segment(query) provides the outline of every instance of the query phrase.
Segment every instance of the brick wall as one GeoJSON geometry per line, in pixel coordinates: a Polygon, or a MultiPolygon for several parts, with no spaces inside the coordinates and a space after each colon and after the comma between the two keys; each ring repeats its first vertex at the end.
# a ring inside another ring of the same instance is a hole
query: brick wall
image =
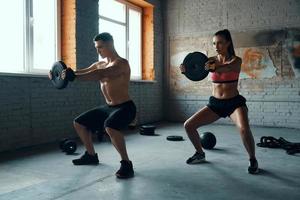
{"type": "MultiPolygon", "coordinates": [[[[166,29],[166,44],[169,49],[166,53],[167,64],[166,75],[165,73],[166,85],[167,119],[174,121],[183,121],[190,116],[196,111],[207,104],[208,98],[211,94],[211,83],[206,79],[200,83],[191,83],[182,76],[178,72],[174,72],[176,66],[171,66],[173,55],[178,52],[204,50],[211,56],[215,54],[212,48],[212,36],[216,31],[226,28],[230,30],[233,36],[234,44],[237,49],[254,47],[268,49],[272,61],[276,67],[276,76],[271,78],[241,79],[239,83],[239,87],[241,94],[245,96],[248,101],[250,123],[253,125],[300,128],[300,81],[292,72],[285,47],[285,41],[290,30],[299,30],[300,26],[300,2],[293,0],[268,0],[264,1],[254,0],[188,0],[184,1],[178,0],[169,0],[166,4],[166,29]]],[[[232,123],[227,119],[221,119],[217,123],[232,123]]]]}
{"type": "Polygon", "coordinates": [[[61,42],[62,40],[61,44],[61,57],[64,62],[70,67],[75,70],[76,64],[76,13],[76,1],[74,0],[69,0],[67,1],[61,1],[61,42]]]}
{"type": "MultiPolygon", "coordinates": [[[[100,92],[99,84],[95,82],[75,82],[71,84],[64,90],[56,90],[46,76],[39,77],[21,76],[10,76],[1,74],[0,79],[0,151],[11,150],[18,148],[56,141],[64,137],[70,136],[74,138],[75,134],[72,125],[72,121],[75,116],[88,109],[105,102],[100,92]]],[[[151,0],[150,3],[154,4],[154,43],[155,49],[154,56],[155,72],[156,82],[130,82],[130,94],[137,105],[139,123],[144,123],[162,120],[162,81],[163,49],[161,46],[163,39],[163,35],[161,2],[158,0],[151,0]]],[[[97,59],[97,55],[94,48],[92,40],[93,36],[97,33],[98,27],[97,0],[76,0],[76,11],[76,58],[77,66],[82,67],[89,65],[97,59]]]]}

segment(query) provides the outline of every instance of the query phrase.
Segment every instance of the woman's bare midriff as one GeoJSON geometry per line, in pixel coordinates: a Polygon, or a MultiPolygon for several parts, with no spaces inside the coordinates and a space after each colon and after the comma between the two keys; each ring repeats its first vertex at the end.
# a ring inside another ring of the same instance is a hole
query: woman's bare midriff
{"type": "Polygon", "coordinates": [[[213,90],[212,94],[215,98],[222,99],[229,99],[234,97],[238,95],[239,93],[237,88],[238,86],[238,82],[234,82],[232,83],[213,83],[213,90]]]}

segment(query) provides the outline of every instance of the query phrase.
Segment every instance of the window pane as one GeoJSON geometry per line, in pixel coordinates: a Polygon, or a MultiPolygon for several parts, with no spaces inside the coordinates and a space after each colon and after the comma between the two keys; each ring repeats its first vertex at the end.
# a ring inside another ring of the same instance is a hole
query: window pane
{"type": "Polygon", "coordinates": [[[20,72],[24,71],[24,51],[23,53],[24,45],[24,38],[23,15],[24,17],[23,1],[19,0],[11,0],[7,1],[0,1],[0,22],[1,26],[0,37],[0,72],[20,72]]]}
{"type": "Polygon", "coordinates": [[[140,78],[141,76],[141,13],[135,10],[131,9],[129,9],[129,63],[131,67],[131,76],[136,77],[140,78]]]}
{"type": "Polygon", "coordinates": [[[33,4],[33,69],[48,69],[56,59],[56,10],[55,1],[51,0],[32,0],[33,4]]]}
{"type": "Polygon", "coordinates": [[[126,28],[125,26],[110,22],[106,20],[100,19],[99,20],[99,31],[102,32],[108,32],[113,36],[115,48],[117,52],[121,57],[126,58],[126,28]]]}
{"type": "Polygon", "coordinates": [[[102,16],[107,17],[111,19],[117,20],[117,21],[125,23],[126,17],[125,12],[126,14],[126,6],[123,4],[114,0],[99,0],[99,14],[102,16]]]}

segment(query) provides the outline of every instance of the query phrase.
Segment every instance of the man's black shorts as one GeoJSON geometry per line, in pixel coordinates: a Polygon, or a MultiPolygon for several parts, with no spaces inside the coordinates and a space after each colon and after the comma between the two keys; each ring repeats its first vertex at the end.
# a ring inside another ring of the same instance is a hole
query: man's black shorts
{"type": "Polygon", "coordinates": [[[112,128],[118,130],[120,130],[127,127],[134,119],[136,115],[136,107],[133,101],[130,100],[121,104],[112,106],[106,104],[98,107],[96,107],[81,114],[73,120],[76,122],[84,126],[88,129],[93,132],[99,131],[103,131],[103,129],[107,127],[112,128]]]}

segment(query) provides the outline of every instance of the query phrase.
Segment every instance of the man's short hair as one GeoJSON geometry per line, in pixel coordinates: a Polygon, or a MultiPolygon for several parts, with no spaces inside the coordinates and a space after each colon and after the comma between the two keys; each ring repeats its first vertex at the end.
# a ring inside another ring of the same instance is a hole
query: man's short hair
{"type": "Polygon", "coordinates": [[[102,32],[104,33],[101,33],[97,35],[94,37],[94,41],[100,41],[100,40],[104,42],[113,42],[113,38],[111,34],[107,32],[102,32]]]}

